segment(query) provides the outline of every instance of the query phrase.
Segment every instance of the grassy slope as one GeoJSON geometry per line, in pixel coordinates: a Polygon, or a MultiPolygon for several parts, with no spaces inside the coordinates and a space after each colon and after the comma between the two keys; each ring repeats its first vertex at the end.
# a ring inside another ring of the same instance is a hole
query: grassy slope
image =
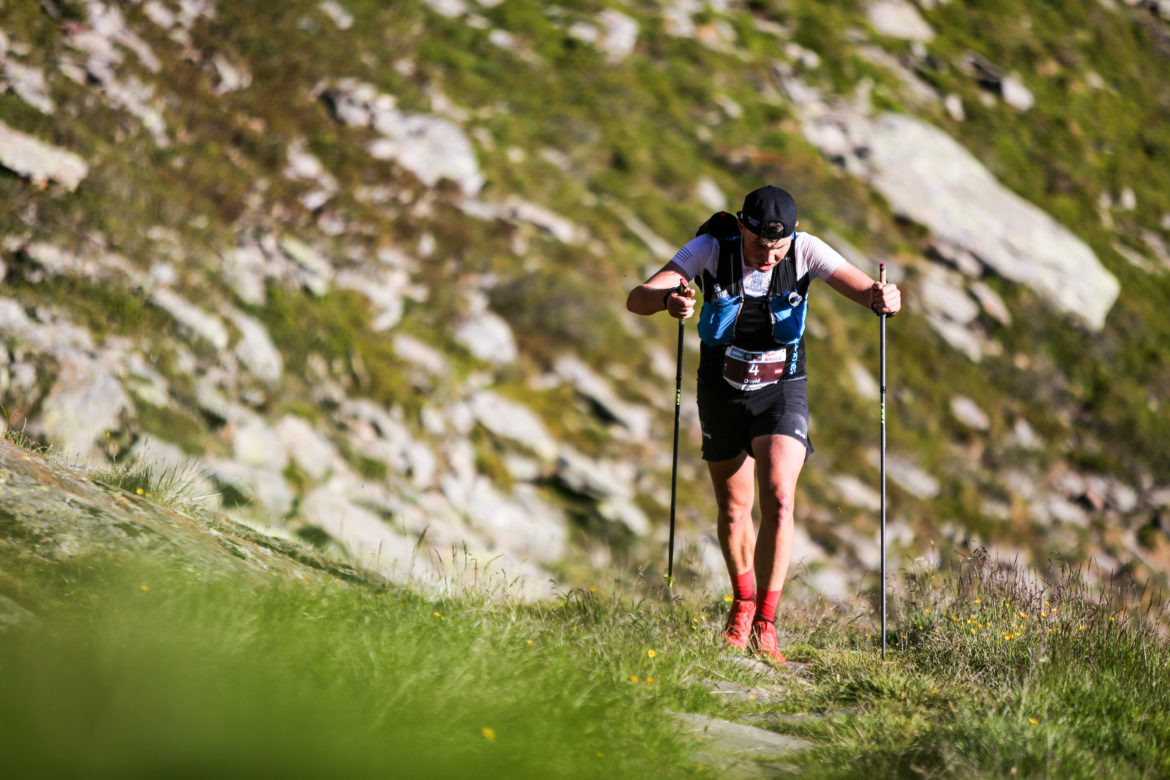
{"type": "MultiPolygon", "coordinates": [[[[1170,738],[1170,648],[1153,623],[1167,617],[1162,606],[1142,611],[1134,594],[1112,589],[1094,595],[1073,570],[1055,571],[1046,586],[1030,583],[982,558],[967,560],[950,576],[926,571],[892,599],[889,658],[883,663],[871,614],[790,596],[780,620],[793,671],[762,671],[740,663],[714,639],[726,605],[683,592],[671,602],[598,583],[540,605],[518,606],[502,580],[454,580],[448,597],[428,596],[371,579],[334,578],[326,567],[310,578],[248,575],[230,567],[181,567],[160,553],[103,553],[52,562],[7,544],[0,546],[0,593],[36,614],[0,625],[0,771],[7,777],[271,776],[277,774],[320,776],[497,777],[661,777],[718,775],[720,769],[695,761],[697,745],[673,722],[670,712],[696,712],[748,722],[811,740],[813,748],[790,758],[788,766],[814,776],[853,776],[860,765],[879,775],[1161,776],[1170,770],[1163,747],[1170,738]],[[717,679],[751,689],[753,697],[712,696],[707,689],[717,679]]],[[[165,485],[147,484],[144,492],[162,496],[165,485]]]]}

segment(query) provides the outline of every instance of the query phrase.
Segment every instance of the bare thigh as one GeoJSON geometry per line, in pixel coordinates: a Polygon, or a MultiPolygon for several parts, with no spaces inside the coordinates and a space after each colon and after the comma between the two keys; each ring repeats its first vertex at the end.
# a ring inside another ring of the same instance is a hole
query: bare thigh
{"type": "Polygon", "coordinates": [[[807,455],[807,447],[799,440],[786,435],[766,435],[753,438],[752,447],[756,462],[756,473],[760,488],[761,512],[766,518],[770,515],[791,513],[797,482],[807,455]]]}

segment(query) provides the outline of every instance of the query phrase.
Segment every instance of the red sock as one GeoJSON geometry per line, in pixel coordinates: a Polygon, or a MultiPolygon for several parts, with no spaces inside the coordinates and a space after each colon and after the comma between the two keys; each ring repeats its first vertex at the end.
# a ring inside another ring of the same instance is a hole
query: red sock
{"type": "Polygon", "coordinates": [[[760,598],[757,598],[757,608],[756,621],[761,620],[769,622],[774,622],[779,600],[781,596],[781,590],[769,590],[762,593],[760,598]]]}
{"type": "Polygon", "coordinates": [[[736,600],[754,600],[756,595],[754,573],[752,569],[744,573],[733,575],[733,595],[736,600]]]}

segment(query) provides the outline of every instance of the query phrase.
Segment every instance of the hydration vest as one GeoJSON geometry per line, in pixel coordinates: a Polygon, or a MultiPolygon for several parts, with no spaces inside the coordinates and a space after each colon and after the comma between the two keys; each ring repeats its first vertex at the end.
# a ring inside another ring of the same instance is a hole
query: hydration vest
{"type": "Polygon", "coordinates": [[[726,212],[717,212],[699,228],[695,235],[709,234],[718,241],[719,255],[715,275],[705,269],[695,279],[704,297],[698,320],[698,330],[701,341],[699,375],[701,379],[714,379],[721,375],[724,352],[728,346],[755,351],[772,351],[781,346],[788,350],[784,372],[784,379],[804,376],[804,335],[807,313],[807,299],[811,276],[807,273],[798,280],[796,276],[796,238],[792,241],[788,253],[773,269],[767,296],[749,297],[743,293],[742,239],[736,217],[726,212]]]}

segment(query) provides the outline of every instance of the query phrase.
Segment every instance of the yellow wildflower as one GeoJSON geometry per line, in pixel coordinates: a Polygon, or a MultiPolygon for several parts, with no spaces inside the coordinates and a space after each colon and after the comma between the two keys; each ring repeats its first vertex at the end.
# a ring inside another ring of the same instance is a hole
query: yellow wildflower
{"type": "Polygon", "coordinates": [[[481,731],[484,738],[490,741],[494,741],[496,737],[494,730],[488,727],[483,727],[481,731]]]}

